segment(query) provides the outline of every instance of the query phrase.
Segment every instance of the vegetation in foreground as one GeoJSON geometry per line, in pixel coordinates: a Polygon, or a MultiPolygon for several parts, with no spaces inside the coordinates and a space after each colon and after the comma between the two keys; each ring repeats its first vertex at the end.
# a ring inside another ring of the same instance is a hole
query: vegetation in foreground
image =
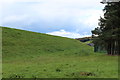
{"type": "Polygon", "coordinates": [[[3,30],[3,54],[2,52],[3,58],[3,78],[117,78],[118,76],[118,61],[117,56],[109,56],[105,54],[95,53],[93,51],[93,47],[91,47],[87,45],[86,44],[73,39],[66,38],[54,36],[50,36],[50,35],[32,32],[14,29],[4,27],[3,30]]]}

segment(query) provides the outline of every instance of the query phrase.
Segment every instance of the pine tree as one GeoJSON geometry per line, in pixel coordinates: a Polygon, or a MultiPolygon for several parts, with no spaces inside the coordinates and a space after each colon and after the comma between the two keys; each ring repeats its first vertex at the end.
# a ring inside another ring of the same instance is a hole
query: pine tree
{"type": "Polygon", "coordinates": [[[103,19],[101,16],[99,20],[100,22],[98,23],[100,27],[94,28],[96,29],[92,31],[93,37],[93,42],[95,45],[100,46],[107,50],[107,54],[114,55],[120,55],[120,46],[119,48],[120,44],[120,2],[109,2],[111,3],[106,3],[108,4],[104,7],[103,12],[104,10],[104,15],[103,19]],[[95,37],[93,36],[98,35],[99,36],[95,37]]]}

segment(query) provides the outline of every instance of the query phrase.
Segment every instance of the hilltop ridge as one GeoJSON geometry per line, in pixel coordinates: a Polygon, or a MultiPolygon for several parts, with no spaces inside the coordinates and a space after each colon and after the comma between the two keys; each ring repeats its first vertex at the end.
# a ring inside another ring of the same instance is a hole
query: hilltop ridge
{"type": "MultiPolygon", "coordinates": [[[[78,40],[62,37],[49,35],[47,34],[39,33],[28,31],[16,29],[12,28],[2,27],[2,33],[3,37],[2,39],[3,43],[2,41],[3,47],[3,54],[4,52],[3,56],[4,58],[9,57],[9,58],[14,56],[33,55],[43,54],[50,53],[65,53],[63,52],[67,53],[67,51],[74,51],[74,53],[73,52],[72,55],[73,54],[77,52],[78,54],[82,54],[81,51],[87,53],[88,53],[92,52],[92,48],[83,43],[78,41],[78,40]],[[89,51],[87,51],[82,47],[85,47],[89,49],[89,51]]],[[[70,55],[71,53],[72,52],[69,53],[70,55]]]]}

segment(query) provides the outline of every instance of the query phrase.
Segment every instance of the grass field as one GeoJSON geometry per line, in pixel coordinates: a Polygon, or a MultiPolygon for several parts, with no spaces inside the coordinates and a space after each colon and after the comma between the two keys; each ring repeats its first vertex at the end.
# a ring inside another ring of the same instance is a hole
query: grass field
{"type": "Polygon", "coordinates": [[[2,77],[2,28],[0,26],[0,80],[2,77]]]}
{"type": "Polygon", "coordinates": [[[93,48],[85,44],[87,43],[83,43],[73,39],[66,38],[39,33],[14,29],[4,27],[3,30],[2,35],[3,33],[2,41],[3,39],[2,45],[3,43],[2,50],[3,64],[2,68],[3,72],[2,71],[3,77],[4,78],[117,78],[118,76],[118,57],[116,56],[109,56],[104,53],[95,53],[93,52],[93,48]]]}

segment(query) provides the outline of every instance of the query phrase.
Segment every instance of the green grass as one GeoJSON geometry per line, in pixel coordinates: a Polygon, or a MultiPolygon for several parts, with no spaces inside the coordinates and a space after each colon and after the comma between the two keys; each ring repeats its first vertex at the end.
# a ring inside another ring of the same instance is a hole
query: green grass
{"type": "Polygon", "coordinates": [[[2,49],[3,65],[3,74],[3,78],[16,78],[14,77],[21,78],[117,78],[118,76],[118,57],[116,56],[107,56],[106,54],[94,53],[93,51],[93,47],[91,47],[77,40],[61,37],[48,35],[46,34],[32,32],[9,28],[3,27],[3,33],[2,31],[3,37],[2,36],[3,43],[2,49]]]}
{"type": "Polygon", "coordinates": [[[2,77],[2,28],[0,26],[0,80],[2,77]]]}

